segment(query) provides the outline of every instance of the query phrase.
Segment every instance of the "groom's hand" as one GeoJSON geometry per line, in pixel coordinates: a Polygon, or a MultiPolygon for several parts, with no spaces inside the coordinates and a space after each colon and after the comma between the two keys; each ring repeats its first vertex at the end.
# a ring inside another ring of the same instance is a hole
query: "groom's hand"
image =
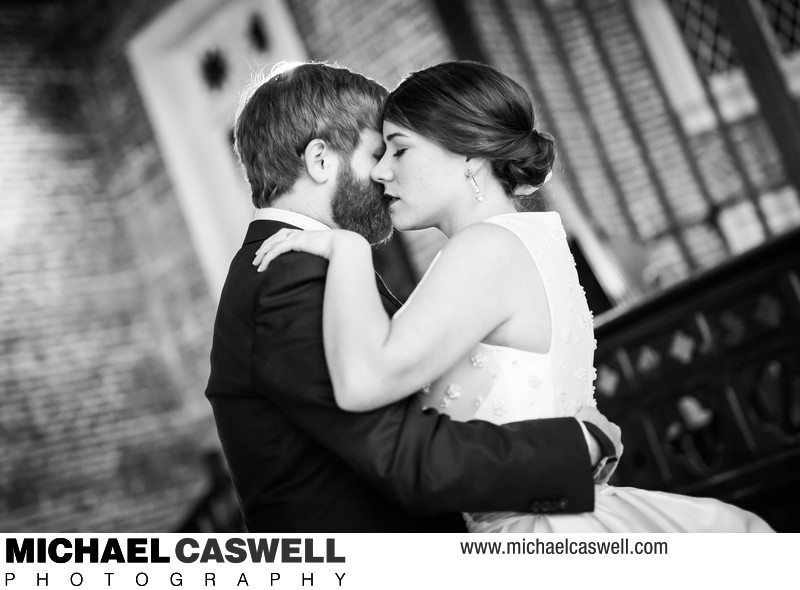
{"type": "Polygon", "coordinates": [[[621,439],[621,428],[607,420],[595,407],[583,406],[578,411],[575,417],[586,425],[591,425],[589,429],[589,447],[592,466],[595,471],[595,482],[599,484],[607,483],[616,468],[618,460],[622,455],[624,448],[621,439]]]}

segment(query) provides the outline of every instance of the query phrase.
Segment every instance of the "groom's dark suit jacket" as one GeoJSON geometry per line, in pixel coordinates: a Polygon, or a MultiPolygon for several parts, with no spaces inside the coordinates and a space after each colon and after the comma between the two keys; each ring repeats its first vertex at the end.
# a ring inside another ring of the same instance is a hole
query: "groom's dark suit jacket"
{"type": "MultiPolygon", "coordinates": [[[[322,312],[327,260],[301,252],[278,256],[262,274],[251,265],[257,247],[286,223],[258,220],[251,223],[244,244],[232,262],[221,297],[214,330],[210,378],[206,393],[214,412],[220,438],[249,532],[383,532],[464,531],[460,511],[509,510],[539,512],[580,512],[593,510],[594,490],[586,443],[577,421],[570,419],[547,419],[497,427],[484,422],[457,423],[431,410],[422,412],[417,395],[369,413],[348,413],[336,407],[324,354],[322,336],[322,312]]],[[[394,313],[399,305],[379,280],[381,295],[389,313],[394,313]]]]}

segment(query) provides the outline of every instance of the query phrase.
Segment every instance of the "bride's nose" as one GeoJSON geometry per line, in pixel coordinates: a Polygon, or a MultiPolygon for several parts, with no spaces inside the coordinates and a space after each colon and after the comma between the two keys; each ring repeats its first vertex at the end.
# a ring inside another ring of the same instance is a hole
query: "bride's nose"
{"type": "Polygon", "coordinates": [[[393,173],[390,166],[387,161],[387,157],[384,155],[370,171],[370,176],[373,181],[383,184],[385,184],[393,179],[393,173]]]}

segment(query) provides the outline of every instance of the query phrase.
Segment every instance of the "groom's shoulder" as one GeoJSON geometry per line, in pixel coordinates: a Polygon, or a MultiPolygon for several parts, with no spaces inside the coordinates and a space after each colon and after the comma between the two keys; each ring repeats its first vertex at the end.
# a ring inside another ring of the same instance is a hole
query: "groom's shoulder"
{"type": "Polygon", "coordinates": [[[328,261],[321,257],[301,252],[290,252],[282,254],[272,261],[262,273],[252,263],[255,257],[255,253],[261,242],[253,244],[246,244],[238,251],[231,264],[226,282],[236,284],[247,291],[248,287],[261,291],[278,291],[317,282],[323,283],[327,274],[328,261]]]}
{"type": "Polygon", "coordinates": [[[327,273],[328,261],[321,257],[299,252],[290,252],[281,255],[271,262],[267,269],[261,272],[252,264],[257,250],[263,242],[282,227],[289,227],[285,224],[268,221],[253,221],[250,226],[244,242],[231,261],[223,289],[222,298],[227,300],[234,299],[243,300],[255,296],[278,294],[298,288],[319,284],[323,285],[327,273]]]}

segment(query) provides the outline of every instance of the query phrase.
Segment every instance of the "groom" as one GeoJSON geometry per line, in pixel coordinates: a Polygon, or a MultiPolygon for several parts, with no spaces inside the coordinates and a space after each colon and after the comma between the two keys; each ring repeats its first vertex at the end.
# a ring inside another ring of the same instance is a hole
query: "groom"
{"type": "MultiPolygon", "coordinates": [[[[322,312],[327,260],[303,253],[289,253],[273,261],[266,272],[259,274],[251,264],[258,246],[281,228],[320,229],[339,227],[358,231],[375,244],[391,234],[391,220],[380,188],[369,180],[369,171],[384,148],[378,131],[385,90],[376,83],[350,71],[321,64],[305,64],[275,73],[251,93],[236,120],[236,151],[246,172],[257,213],[231,265],[215,321],[210,380],[206,390],[247,526],[250,532],[464,532],[460,511],[591,512],[594,503],[593,466],[616,453],[610,440],[593,424],[567,418],[537,420],[500,427],[483,422],[458,423],[432,411],[422,412],[417,395],[369,413],[347,413],[335,405],[322,344],[322,312]]],[[[376,276],[386,310],[392,314],[401,306],[376,276]]],[[[618,435],[605,423],[612,438],[618,435]]]]}

